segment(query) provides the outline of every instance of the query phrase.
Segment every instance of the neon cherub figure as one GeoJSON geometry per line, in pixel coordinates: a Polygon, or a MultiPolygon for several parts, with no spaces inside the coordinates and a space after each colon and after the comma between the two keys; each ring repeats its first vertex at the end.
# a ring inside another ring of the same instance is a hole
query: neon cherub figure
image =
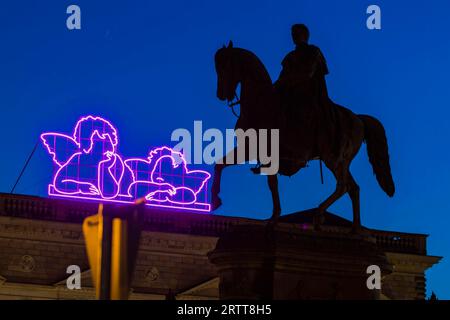
{"type": "Polygon", "coordinates": [[[147,159],[139,159],[137,158],[125,160],[125,166],[129,168],[133,175],[133,182],[128,189],[128,194],[136,196],[146,195],[147,200],[162,203],[166,202],[177,205],[182,205],[193,204],[197,202],[197,196],[211,176],[208,172],[201,170],[188,170],[186,161],[182,153],[171,149],[167,147],[160,147],[151,151],[147,159]],[[169,186],[174,189],[167,192],[169,186]],[[154,188],[158,186],[161,188],[154,188]]]}
{"type": "Polygon", "coordinates": [[[106,119],[94,116],[84,116],[76,124],[72,135],[50,132],[44,133],[40,136],[44,146],[52,157],[56,167],[56,171],[52,182],[49,186],[49,195],[87,199],[98,199],[122,203],[131,202],[138,198],[144,197],[148,200],[147,205],[161,207],[172,207],[202,211],[210,211],[210,205],[206,202],[207,182],[211,176],[208,172],[199,170],[188,170],[186,161],[181,153],[175,151],[168,147],[163,147],[152,150],[146,159],[136,158],[124,160],[118,152],[118,134],[116,128],[106,119]],[[201,190],[205,191],[199,196],[201,190]]]}
{"type": "Polygon", "coordinates": [[[56,164],[59,168],[54,176],[53,183],[50,187],[53,187],[56,193],[68,195],[77,195],[98,196],[105,199],[111,199],[116,197],[119,193],[122,180],[126,172],[122,158],[117,154],[118,136],[117,131],[113,125],[108,121],[100,117],[88,116],[80,119],[77,123],[74,130],[73,136],[51,132],[42,134],[41,139],[56,164]]]}

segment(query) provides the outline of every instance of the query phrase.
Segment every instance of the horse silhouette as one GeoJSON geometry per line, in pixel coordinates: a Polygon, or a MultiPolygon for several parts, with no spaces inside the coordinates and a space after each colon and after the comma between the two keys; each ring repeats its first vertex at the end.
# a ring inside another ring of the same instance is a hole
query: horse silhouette
{"type": "MultiPolygon", "coordinates": [[[[327,199],[320,204],[314,222],[315,229],[320,229],[325,210],[346,193],[350,195],[353,211],[353,230],[357,232],[361,229],[359,188],[349,169],[351,163],[365,140],[367,146],[368,156],[378,183],[388,196],[394,196],[395,188],[391,173],[386,135],[382,124],[372,116],[358,115],[343,107],[330,102],[329,106],[334,114],[335,120],[321,123],[332,135],[319,134],[320,130],[317,120],[312,126],[308,117],[299,117],[295,119],[286,119],[283,115],[283,106],[264,65],[253,52],[240,48],[234,48],[231,42],[228,46],[220,49],[215,53],[215,67],[217,75],[217,97],[223,101],[232,102],[236,96],[236,89],[240,83],[240,115],[235,128],[242,129],[279,128],[280,140],[280,159],[279,173],[290,176],[305,166],[307,161],[318,159],[322,160],[335,177],[337,182],[335,190],[327,199]]],[[[220,193],[221,175],[224,168],[231,165],[225,160],[237,154],[237,147],[215,165],[212,189],[212,206],[213,210],[221,205],[220,193]]],[[[277,175],[268,175],[268,184],[272,194],[273,210],[271,221],[277,221],[281,211],[277,175]]],[[[258,160],[249,158],[248,152],[245,161],[258,160]]],[[[310,111],[303,108],[303,114],[310,111]]],[[[246,145],[241,147],[250,148],[246,145]]]]}

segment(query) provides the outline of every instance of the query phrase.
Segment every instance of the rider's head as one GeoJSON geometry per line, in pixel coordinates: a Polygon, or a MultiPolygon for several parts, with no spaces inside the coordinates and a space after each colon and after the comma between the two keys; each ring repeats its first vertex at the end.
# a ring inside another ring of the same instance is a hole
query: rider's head
{"type": "Polygon", "coordinates": [[[302,43],[308,43],[309,37],[309,31],[305,24],[294,24],[291,28],[291,33],[294,44],[299,45],[302,43]]]}

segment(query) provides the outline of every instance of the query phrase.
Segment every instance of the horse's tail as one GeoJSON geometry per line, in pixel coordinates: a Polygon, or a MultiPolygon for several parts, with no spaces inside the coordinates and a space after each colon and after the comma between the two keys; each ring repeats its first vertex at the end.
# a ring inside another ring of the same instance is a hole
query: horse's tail
{"type": "Polygon", "coordinates": [[[379,185],[385,192],[388,196],[392,197],[395,192],[395,187],[391,173],[391,169],[390,166],[387,140],[384,128],[380,121],[371,116],[365,115],[357,115],[362,121],[364,125],[364,139],[367,145],[368,157],[379,185]]]}

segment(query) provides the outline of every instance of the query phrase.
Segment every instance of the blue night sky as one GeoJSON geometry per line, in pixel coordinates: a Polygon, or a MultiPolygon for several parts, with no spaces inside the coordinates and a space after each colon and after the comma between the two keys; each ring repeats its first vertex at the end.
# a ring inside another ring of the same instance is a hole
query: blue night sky
{"type": "MultiPolygon", "coordinates": [[[[449,0],[419,1],[404,0],[388,1],[328,1],[322,0],[270,1],[266,0],[250,1],[133,1],[132,5],[114,1],[1,1],[0,8],[0,30],[2,42],[0,53],[0,130],[3,146],[0,161],[0,192],[9,192],[32,148],[43,131],[69,132],[80,115],[94,114],[106,117],[118,127],[121,140],[119,148],[123,156],[145,156],[151,146],[170,144],[170,133],[177,128],[193,129],[193,120],[203,120],[203,128],[234,128],[235,117],[215,96],[217,80],[212,59],[215,51],[231,38],[237,46],[252,50],[262,59],[273,79],[279,75],[281,59],[293,48],[290,37],[290,24],[304,22],[311,30],[311,42],[322,48],[330,70],[327,80],[331,98],[358,113],[370,114],[380,119],[385,126],[389,144],[392,170],[397,192],[391,200],[381,191],[373,175],[364,146],[352,165],[352,171],[361,188],[362,223],[367,227],[428,234],[428,254],[444,256],[444,260],[427,273],[428,296],[433,289],[439,298],[450,298],[450,207],[448,182],[450,178],[448,138],[450,54],[448,15],[450,4],[449,0]],[[372,32],[366,28],[366,7],[371,4],[380,5],[382,12],[382,30],[372,32]],[[69,31],[66,27],[66,7],[71,4],[80,5],[82,14],[82,30],[69,31]]],[[[221,194],[225,205],[216,213],[264,219],[271,215],[271,201],[265,178],[252,175],[246,166],[225,169],[221,194]]],[[[315,207],[334,190],[334,180],[329,172],[325,171],[325,185],[320,184],[318,162],[313,162],[293,178],[281,177],[280,185],[283,214],[315,207]]],[[[51,161],[40,145],[16,191],[20,193],[45,196],[51,173],[51,161]]],[[[350,220],[352,207],[346,195],[329,210],[350,220]]],[[[212,172],[212,166],[199,166],[212,172]]]]}

